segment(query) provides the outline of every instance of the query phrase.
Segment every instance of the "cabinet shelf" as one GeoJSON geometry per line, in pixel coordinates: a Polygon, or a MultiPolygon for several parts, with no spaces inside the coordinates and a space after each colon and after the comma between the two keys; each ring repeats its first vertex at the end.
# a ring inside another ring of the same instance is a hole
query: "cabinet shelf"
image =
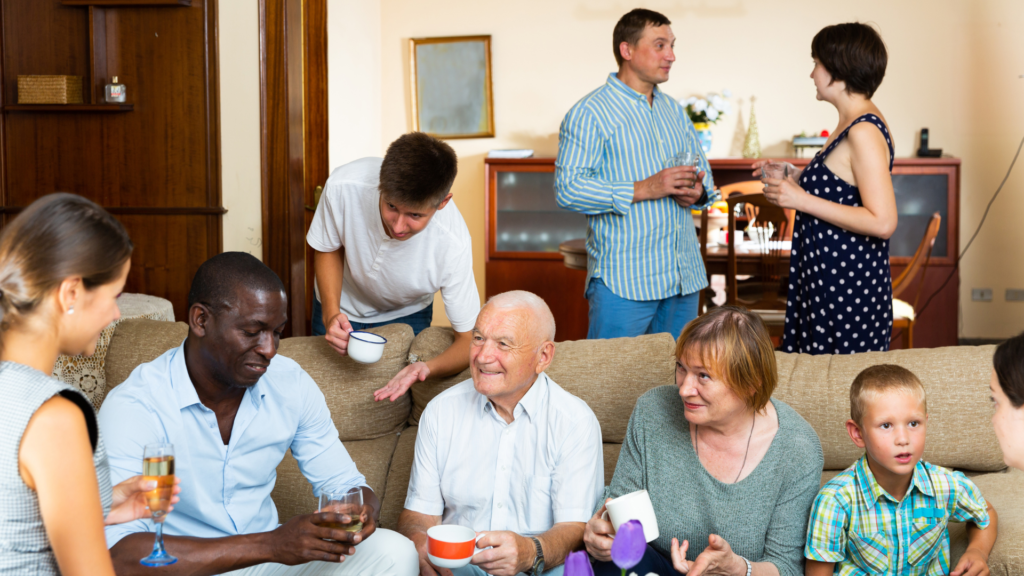
{"type": "Polygon", "coordinates": [[[34,104],[8,105],[3,107],[3,112],[43,112],[48,113],[53,112],[76,113],[109,113],[130,112],[134,108],[133,104],[34,104]]]}
{"type": "Polygon", "coordinates": [[[158,6],[191,6],[191,0],[61,0],[61,4],[65,6],[88,6],[107,7],[158,6]]]}

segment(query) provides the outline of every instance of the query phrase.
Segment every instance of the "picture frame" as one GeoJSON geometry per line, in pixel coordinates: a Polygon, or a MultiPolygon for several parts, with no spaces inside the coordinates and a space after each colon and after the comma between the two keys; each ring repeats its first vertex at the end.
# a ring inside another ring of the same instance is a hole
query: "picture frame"
{"type": "Polygon", "coordinates": [[[421,131],[441,139],[481,138],[494,137],[493,102],[490,43],[491,35],[410,38],[410,60],[413,131],[421,131]]]}

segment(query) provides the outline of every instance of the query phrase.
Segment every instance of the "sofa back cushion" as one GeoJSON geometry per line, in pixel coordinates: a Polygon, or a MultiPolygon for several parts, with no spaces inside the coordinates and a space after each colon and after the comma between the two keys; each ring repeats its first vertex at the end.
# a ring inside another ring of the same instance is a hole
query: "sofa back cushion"
{"type": "Polygon", "coordinates": [[[188,324],[181,322],[171,322],[143,319],[130,319],[119,323],[113,335],[105,357],[105,373],[106,385],[104,395],[112,389],[126,380],[138,365],[152,361],[170,349],[179,346],[188,334],[188,324]]]}
{"type": "Polygon", "coordinates": [[[990,420],[992,413],[988,389],[995,346],[962,346],[948,348],[901,350],[850,355],[818,356],[777,353],[780,381],[775,396],[789,404],[809,422],[818,434],[823,448],[826,469],[845,469],[864,453],[851,442],[844,425],[850,416],[849,388],[854,378],[863,369],[876,364],[897,364],[910,370],[921,380],[926,392],[929,417],[924,458],[930,462],[947,467],[983,472],[1002,470],[1005,466],[990,420]]]}
{"type": "Polygon", "coordinates": [[[404,428],[409,417],[411,403],[408,393],[394,402],[386,401],[374,402],[373,392],[382,387],[405,366],[413,336],[412,328],[404,324],[393,324],[367,330],[385,337],[388,341],[381,359],[373,364],[361,364],[334,351],[322,336],[286,338],[281,341],[279,353],[296,361],[316,382],[323,393],[342,441],[375,439],[387,434],[393,434],[404,428]]]}
{"type": "MultiPolygon", "coordinates": [[[[674,382],[674,341],[669,334],[656,334],[629,338],[556,342],[556,352],[551,365],[545,372],[562,388],[585,401],[595,413],[601,425],[603,442],[622,443],[627,423],[636,401],[646,390],[674,382]]],[[[448,378],[429,379],[412,387],[413,407],[410,424],[418,425],[419,417],[429,400],[444,390],[471,377],[468,369],[462,373],[448,378]]],[[[430,359],[443,351],[455,338],[451,329],[432,327],[421,332],[413,342],[410,352],[422,360],[430,359]]]]}

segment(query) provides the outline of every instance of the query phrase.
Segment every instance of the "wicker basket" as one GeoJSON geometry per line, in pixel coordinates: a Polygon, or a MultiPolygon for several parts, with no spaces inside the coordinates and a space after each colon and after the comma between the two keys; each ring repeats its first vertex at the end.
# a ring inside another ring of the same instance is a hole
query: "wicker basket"
{"type": "Polygon", "coordinates": [[[82,77],[58,75],[18,75],[18,104],[76,104],[83,103],[82,77]]]}

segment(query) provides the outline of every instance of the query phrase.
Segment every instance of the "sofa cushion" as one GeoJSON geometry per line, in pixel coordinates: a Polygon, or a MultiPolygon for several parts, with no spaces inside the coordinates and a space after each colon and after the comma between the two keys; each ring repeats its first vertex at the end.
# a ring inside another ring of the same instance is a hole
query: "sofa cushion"
{"type": "Polygon", "coordinates": [[[1005,468],[995,435],[990,423],[992,411],[988,391],[994,346],[902,350],[851,355],[819,356],[777,353],[780,381],[775,397],[787,402],[807,420],[819,435],[825,458],[825,469],[845,469],[864,453],[850,441],[844,425],[849,416],[849,388],[856,375],[866,367],[882,363],[897,364],[915,373],[925,386],[929,415],[925,460],[950,468],[989,472],[1005,468]]]}
{"type": "Polygon", "coordinates": [[[105,368],[106,388],[102,397],[95,403],[99,405],[107,392],[126,380],[138,365],[152,361],[170,349],[180,345],[188,334],[188,324],[180,322],[171,322],[143,319],[130,319],[119,323],[112,337],[105,359],[105,368]]]}
{"type": "MultiPolygon", "coordinates": [[[[1024,514],[1024,473],[1011,468],[1009,471],[979,475],[972,478],[988,502],[996,509],[998,516],[998,531],[997,540],[988,560],[989,567],[993,575],[1011,575],[1024,574],[1024,514]]],[[[950,523],[950,551],[952,568],[966,549],[967,543],[966,525],[962,523],[950,523]]]]}
{"type": "Polygon", "coordinates": [[[393,530],[397,528],[398,519],[404,508],[414,457],[415,442],[419,426],[411,426],[401,432],[392,458],[382,505],[380,518],[382,527],[393,530]]]}
{"type": "MultiPolygon", "coordinates": [[[[667,333],[629,338],[557,342],[554,360],[546,372],[562,388],[585,401],[601,423],[603,442],[622,443],[629,417],[639,396],[651,388],[672,383],[674,375],[674,341],[667,333]]],[[[413,407],[410,424],[417,425],[422,412],[429,400],[444,390],[471,377],[468,369],[453,377],[436,379],[430,378],[412,387],[413,407]]],[[[422,360],[434,357],[448,347],[455,337],[451,329],[429,328],[419,334],[413,342],[410,352],[422,360]]]]}
{"type": "MultiPolygon", "coordinates": [[[[297,515],[315,512],[319,504],[313,493],[312,486],[301,473],[295,460],[289,450],[277,468],[277,480],[272,493],[272,497],[278,510],[279,522],[283,523],[297,515]]],[[[366,478],[367,483],[383,502],[385,495],[385,484],[391,464],[391,458],[398,440],[398,434],[388,434],[372,440],[345,441],[344,445],[359,470],[366,478]]]]}
{"type": "Polygon", "coordinates": [[[413,334],[411,327],[404,324],[394,324],[368,330],[388,339],[381,361],[368,365],[359,363],[334,351],[323,337],[294,337],[281,340],[279,353],[296,361],[313,378],[323,393],[342,442],[371,439],[399,431],[409,418],[410,404],[409,396],[405,395],[394,402],[386,401],[374,402],[373,392],[382,387],[405,366],[413,334]]]}
{"type": "MultiPolygon", "coordinates": [[[[441,378],[428,378],[424,381],[415,384],[411,387],[412,407],[408,423],[413,426],[417,426],[424,408],[431,399],[448,388],[471,377],[469,368],[458,374],[441,378]]],[[[420,361],[427,361],[439,355],[454,342],[454,331],[449,327],[429,327],[419,333],[412,342],[409,353],[420,361]]]]}

